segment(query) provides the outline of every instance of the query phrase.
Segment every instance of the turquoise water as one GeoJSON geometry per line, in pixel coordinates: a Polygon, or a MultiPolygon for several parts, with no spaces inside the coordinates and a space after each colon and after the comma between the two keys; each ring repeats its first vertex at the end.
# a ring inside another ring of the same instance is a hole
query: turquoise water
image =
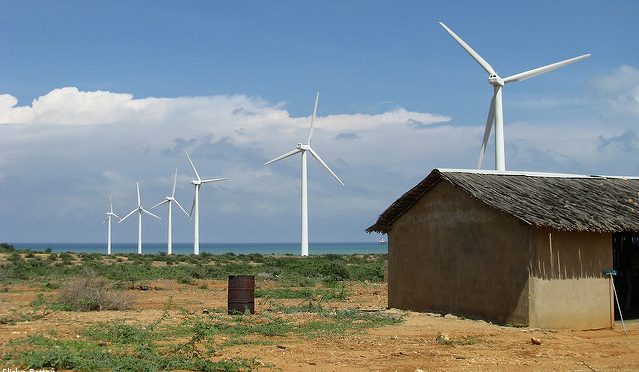
{"type": "MultiPolygon", "coordinates": [[[[219,254],[229,253],[240,254],[258,253],[263,254],[300,254],[300,243],[200,243],[200,253],[219,254]]],[[[309,251],[310,255],[329,254],[372,254],[387,253],[387,247],[386,243],[381,244],[376,242],[365,242],[363,243],[309,243],[309,251]]],[[[44,251],[48,249],[55,252],[98,253],[106,253],[106,243],[12,243],[16,248],[25,249],[30,249],[34,251],[44,251]]],[[[112,253],[137,253],[137,243],[112,243],[112,253]]],[[[166,243],[145,243],[142,247],[143,253],[156,254],[167,251],[166,243]]],[[[173,254],[191,254],[193,250],[193,243],[173,243],[173,254]]]]}

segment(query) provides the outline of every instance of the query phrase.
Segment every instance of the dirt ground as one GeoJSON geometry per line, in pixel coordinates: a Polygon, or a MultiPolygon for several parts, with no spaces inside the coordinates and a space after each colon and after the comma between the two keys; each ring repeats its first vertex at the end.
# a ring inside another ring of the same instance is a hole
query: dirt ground
{"type": "MultiPolygon", "coordinates": [[[[625,336],[620,322],[614,329],[583,331],[546,330],[506,327],[485,322],[454,317],[386,309],[386,285],[379,283],[349,283],[350,296],[345,300],[324,303],[330,306],[341,308],[358,308],[373,312],[378,311],[404,314],[404,321],[398,324],[370,329],[361,334],[351,334],[310,339],[297,335],[268,338],[276,343],[268,345],[241,345],[228,347],[221,351],[221,357],[257,358],[266,370],[349,371],[370,371],[465,370],[536,371],[561,370],[570,371],[639,370],[639,319],[626,322],[628,332],[625,336]],[[473,340],[463,344],[445,340],[473,340]],[[540,345],[533,344],[532,338],[540,341],[540,345]]],[[[91,324],[115,319],[136,322],[150,322],[159,318],[171,295],[175,309],[169,311],[169,319],[179,320],[183,308],[194,314],[202,314],[205,309],[226,308],[226,281],[198,281],[195,285],[179,284],[173,281],[153,281],[149,290],[132,290],[136,297],[136,304],[133,310],[126,311],[78,312],[54,311],[39,319],[0,325],[0,350],[8,340],[43,333],[50,329],[56,329],[58,337],[80,337],[77,333],[91,324]]],[[[31,310],[30,303],[42,289],[15,285],[0,294],[0,318],[31,310]]],[[[256,303],[257,316],[271,311],[272,301],[257,298],[256,303]]],[[[299,304],[302,300],[277,300],[289,304],[299,304]]],[[[303,317],[312,315],[302,314],[283,315],[289,317],[303,317]]],[[[54,296],[56,291],[48,291],[45,296],[54,296]]],[[[269,287],[268,281],[257,286],[269,287]]]]}

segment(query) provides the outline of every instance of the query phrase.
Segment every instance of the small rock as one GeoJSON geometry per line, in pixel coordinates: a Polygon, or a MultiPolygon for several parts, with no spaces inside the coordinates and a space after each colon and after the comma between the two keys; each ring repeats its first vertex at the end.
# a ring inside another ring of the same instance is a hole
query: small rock
{"type": "Polygon", "coordinates": [[[450,339],[448,335],[444,333],[438,332],[437,336],[436,337],[436,341],[449,341],[450,339]]]}
{"type": "Polygon", "coordinates": [[[317,363],[312,361],[307,364],[311,365],[317,365],[317,363]]]}
{"type": "Polygon", "coordinates": [[[417,369],[413,372],[424,372],[424,370],[418,368],[419,369],[417,369]]]}
{"type": "Polygon", "coordinates": [[[532,337],[531,338],[531,343],[534,345],[541,345],[542,343],[543,342],[539,339],[532,337]]]}
{"type": "Polygon", "coordinates": [[[287,349],[287,347],[283,345],[276,345],[277,348],[282,349],[287,349]]]}
{"type": "Polygon", "coordinates": [[[209,314],[210,313],[208,309],[204,308],[206,309],[203,309],[202,313],[205,314],[209,314]]]}
{"type": "Polygon", "coordinates": [[[389,338],[392,340],[397,340],[398,338],[398,336],[394,335],[389,338]]]}
{"type": "Polygon", "coordinates": [[[443,318],[448,319],[459,319],[459,317],[452,314],[447,314],[443,316],[445,317],[443,318]]]}

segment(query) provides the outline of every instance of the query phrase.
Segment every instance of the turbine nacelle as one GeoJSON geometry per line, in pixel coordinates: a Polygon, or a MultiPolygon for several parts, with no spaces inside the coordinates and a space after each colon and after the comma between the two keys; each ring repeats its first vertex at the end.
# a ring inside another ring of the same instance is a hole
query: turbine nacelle
{"type": "Polygon", "coordinates": [[[297,149],[300,150],[305,151],[309,151],[311,149],[310,145],[298,143],[296,146],[297,149]]]}
{"type": "Polygon", "coordinates": [[[489,84],[493,86],[504,86],[505,84],[504,80],[498,75],[496,74],[490,74],[488,78],[489,84]]]}

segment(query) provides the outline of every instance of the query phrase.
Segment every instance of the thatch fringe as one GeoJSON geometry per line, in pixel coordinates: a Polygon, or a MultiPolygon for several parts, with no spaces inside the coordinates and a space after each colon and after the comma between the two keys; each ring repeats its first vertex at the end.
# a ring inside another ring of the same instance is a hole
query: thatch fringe
{"type": "Polygon", "coordinates": [[[565,177],[518,174],[483,173],[479,172],[441,171],[434,169],[426,178],[398,199],[381,214],[376,222],[365,231],[370,232],[388,233],[393,223],[421,199],[430,189],[443,180],[447,180],[462,190],[490,207],[511,215],[531,225],[565,231],[619,232],[624,231],[639,231],[639,179],[633,178],[579,177],[565,177]]]}

